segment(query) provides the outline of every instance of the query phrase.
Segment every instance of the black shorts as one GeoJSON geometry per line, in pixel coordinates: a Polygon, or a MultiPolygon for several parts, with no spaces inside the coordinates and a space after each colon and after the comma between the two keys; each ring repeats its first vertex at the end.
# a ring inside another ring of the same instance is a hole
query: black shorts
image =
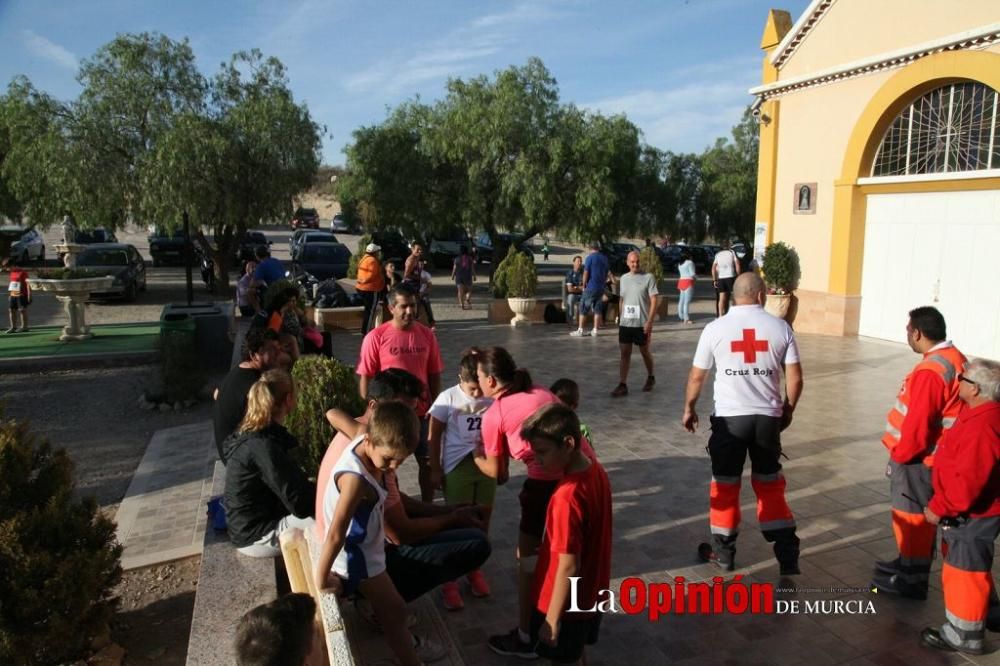
{"type": "Polygon", "coordinates": [[[618,330],[618,338],[620,344],[632,344],[642,347],[647,344],[647,337],[644,328],[640,327],[622,327],[620,326],[618,330]]]}
{"type": "Polygon", "coordinates": [[[716,291],[719,293],[726,293],[728,294],[732,292],[736,277],[731,277],[729,278],[719,278],[716,282],[716,291]]]}
{"type": "Polygon", "coordinates": [[[518,497],[521,509],[521,514],[519,526],[519,530],[528,535],[541,539],[543,535],[548,504],[559,482],[555,480],[542,480],[527,478],[524,483],[518,497]]]}
{"type": "Polygon", "coordinates": [[[556,663],[574,663],[579,661],[583,653],[585,646],[596,644],[598,640],[602,614],[596,613],[592,616],[582,620],[574,621],[561,621],[557,643],[554,647],[538,640],[539,631],[545,620],[545,615],[536,609],[532,613],[530,628],[531,643],[536,643],[535,651],[538,656],[556,663]]]}
{"type": "Polygon", "coordinates": [[[12,311],[28,309],[28,301],[27,296],[23,294],[19,296],[9,296],[9,309],[12,311]]]}
{"type": "Polygon", "coordinates": [[[429,456],[428,435],[429,429],[429,415],[425,415],[419,418],[420,422],[420,438],[417,446],[413,454],[415,458],[422,459],[427,459],[429,456]]]}

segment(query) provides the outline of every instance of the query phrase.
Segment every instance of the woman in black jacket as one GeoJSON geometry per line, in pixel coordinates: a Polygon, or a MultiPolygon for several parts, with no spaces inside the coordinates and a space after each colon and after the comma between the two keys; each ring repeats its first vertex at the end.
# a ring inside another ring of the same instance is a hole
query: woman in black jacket
{"type": "Polygon", "coordinates": [[[312,528],[315,503],[316,488],[289,454],[289,450],[299,444],[282,424],[285,418],[295,406],[295,392],[292,377],[283,369],[266,371],[250,389],[246,414],[237,431],[223,442],[226,470],[225,500],[229,537],[241,554],[253,557],[274,557],[280,555],[279,536],[287,528],[312,528]]]}

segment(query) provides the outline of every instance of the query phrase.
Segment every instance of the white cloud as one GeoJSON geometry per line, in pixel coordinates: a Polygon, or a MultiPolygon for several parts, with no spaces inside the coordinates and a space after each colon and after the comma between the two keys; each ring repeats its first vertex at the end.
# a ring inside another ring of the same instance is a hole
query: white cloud
{"type": "Polygon", "coordinates": [[[676,152],[699,152],[713,143],[717,137],[729,137],[731,128],[739,122],[745,106],[751,102],[747,90],[757,82],[759,74],[747,65],[751,64],[747,58],[726,60],[683,68],[671,73],[670,78],[675,84],[657,89],[645,89],[581,104],[582,108],[607,114],[624,114],[643,131],[646,142],[659,148],[676,152]],[[698,80],[675,81],[679,78],[698,80]]]}
{"type": "Polygon", "coordinates": [[[518,39],[517,31],[528,24],[542,22],[557,17],[558,13],[549,7],[533,2],[521,2],[506,12],[481,16],[458,28],[439,40],[414,46],[416,53],[397,53],[345,78],[342,83],[349,92],[359,94],[376,91],[381,95],[412,94],[417,84],[463,74],[474,68],[476,64],[508,47],[518,39]]]}
{"type": "Polygon", "coordinates": [[[24,43],[28,51],[54,64],[75,72],[79,65],[77,57],[69,50],[30,30],[26,29],[21,32],[24,43]]]}

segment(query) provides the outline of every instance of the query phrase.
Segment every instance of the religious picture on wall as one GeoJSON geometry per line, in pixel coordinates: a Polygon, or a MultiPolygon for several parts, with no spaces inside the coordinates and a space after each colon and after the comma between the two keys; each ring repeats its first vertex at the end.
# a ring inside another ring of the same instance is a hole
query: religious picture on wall
{"type": "Polygon", "coordinates": [[[817,183],[797,183],[794,185],[793,214],[815,214],[816,208],[816,199],[817,183]]]}

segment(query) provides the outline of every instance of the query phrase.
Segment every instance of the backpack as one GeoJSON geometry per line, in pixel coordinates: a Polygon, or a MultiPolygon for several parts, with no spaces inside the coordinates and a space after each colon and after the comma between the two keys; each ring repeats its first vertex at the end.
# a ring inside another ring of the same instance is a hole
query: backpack
{"type": "Polygon", "coordinates": [[[567,321],[565,312],[557,307],[554,303],[548,303],[544,310],[544,321],[549,324],[565,324],[567,321]]]}

